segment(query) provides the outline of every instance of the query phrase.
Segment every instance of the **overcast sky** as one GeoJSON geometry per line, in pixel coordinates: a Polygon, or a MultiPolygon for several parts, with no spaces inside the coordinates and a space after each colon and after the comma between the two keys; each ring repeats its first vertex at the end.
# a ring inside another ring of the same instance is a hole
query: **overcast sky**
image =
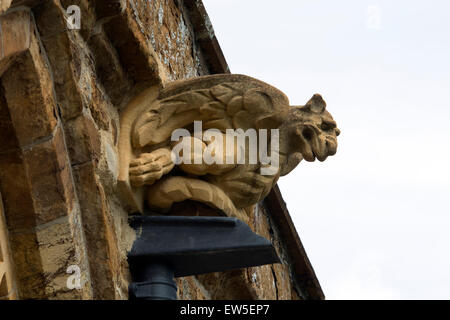
{"type": "Polygon", "coordinates": [[[293,105],[304,104],[315,93],[322,94],[342,133],[339,139],[338,153],[324,162],[302,163],[289,175],[280,179],[279,186],[326,297],[332,299],[450,299],[450,59],[450,0],[421,1],[407,0],[368,1],[364,0],[203,0],[210,17],[218,39],[232,72],[249,75],[273,85],[286,93],[293,105]]]}

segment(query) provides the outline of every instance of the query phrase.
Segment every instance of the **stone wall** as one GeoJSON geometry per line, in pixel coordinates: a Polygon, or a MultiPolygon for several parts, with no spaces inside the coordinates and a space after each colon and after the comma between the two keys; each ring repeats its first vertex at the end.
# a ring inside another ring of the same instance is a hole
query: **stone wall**
{"type": "MultiPolygon", "coordinates": [[[[126,255],[135,237],[127,222],[130,211],[117,195],[116,185],[117,179],[119,114],[130,98],[149,86],[216,72],[209,61],[211,53],[204,50],[205,35],[193,30],[199,18],[194,21],[190,12],[193,7],[203,5],[198,1],[154,0],[14,0],[1,3],[0,28],[0,76],[0,190],[3,199],[6,223],[18,297],[24,299],[128,299],[127,289],[130,279],[126,255]],[[72,265],[79,266],[82,277],[82,289],[67,289],[67,268],[72,265]],[[81,30],[68,29],[66,8],[76,4],[81,10],[81,30]]],[[[251,210],[253,230],[273,241],[284,264],[178,279],[180,299],[297,299],[303,295],[291,276],[289,255],[267,209],[262,204],[251,210]]]]}

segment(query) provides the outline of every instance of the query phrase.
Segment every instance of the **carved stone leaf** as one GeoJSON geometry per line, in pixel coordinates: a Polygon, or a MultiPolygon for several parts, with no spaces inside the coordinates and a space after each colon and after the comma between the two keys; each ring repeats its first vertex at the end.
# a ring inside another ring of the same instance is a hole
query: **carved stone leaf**
{"type": "Polygon", "coordinates": [[[230,85],[226,84],[222,84],[224,85],[218,85],[211,88],[211,93],[214,97],[216,99],[222,102],[224,106],[225,105],[228,105],[231,99],[237,96],[238,95],[242,95],[242,92],[239,90],[237,90],[230,85]]]}

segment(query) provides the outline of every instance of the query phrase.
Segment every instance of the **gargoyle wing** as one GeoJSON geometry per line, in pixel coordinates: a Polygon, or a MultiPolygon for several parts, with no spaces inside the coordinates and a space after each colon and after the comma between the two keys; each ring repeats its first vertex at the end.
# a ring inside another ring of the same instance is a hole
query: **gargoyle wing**
{"type": "Polygon", "coordinates": [[[169,84],[160,92],[158,98],[147,105],[146,109],[136,118],[132,128],[132,143],[134,148],[140,148],[161,143],[170,139],[172,133],[175,129],[184,128],[189,129],[194,121],[202,121],[204,130],[214,128],[225,132],[226,129],[271,129],[278,128],[288,115],[289,103],[287,97],[279,90],[263,82],[247,76],[241,75],[221,74],[201,77],[188,80],[177,81],[169,84]]]}

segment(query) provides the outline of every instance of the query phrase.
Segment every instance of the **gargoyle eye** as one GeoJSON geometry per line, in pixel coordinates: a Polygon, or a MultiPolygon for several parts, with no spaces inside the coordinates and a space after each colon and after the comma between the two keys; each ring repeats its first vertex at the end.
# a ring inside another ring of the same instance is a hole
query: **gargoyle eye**
{"type": "Polygon", "coordinates": [[[336,126],[334,123],[328,122],[323,122],[321,125],[321,129],[325,131],[328,131],[333,129],[337,127],[336,126]]]}

